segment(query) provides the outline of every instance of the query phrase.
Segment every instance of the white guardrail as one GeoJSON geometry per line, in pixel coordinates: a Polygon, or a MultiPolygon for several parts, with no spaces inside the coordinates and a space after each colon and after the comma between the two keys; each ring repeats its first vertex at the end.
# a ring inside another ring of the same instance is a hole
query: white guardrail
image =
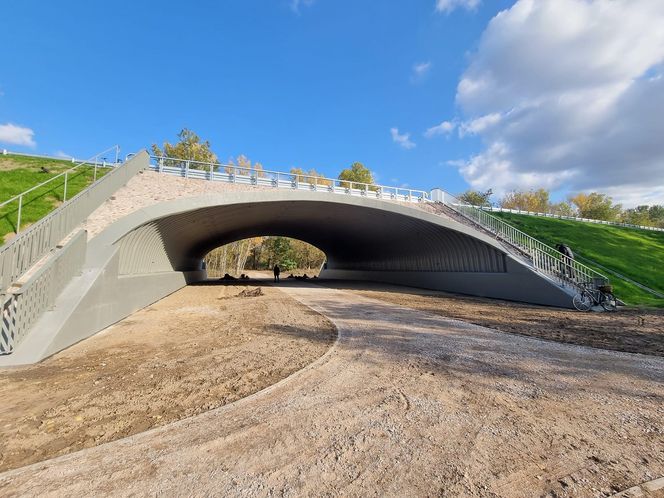
{"type": "Polygon", "coordinates": [[[325,192],[404,202],[425,202],[430,200],[429,193],[425,191],[389,186],[362,183],[323,177],[317,177],[302,173],[289,173],[285,172],[246,168],[231,164],[213,163],[179,159],[157,156],[151,156],[150,170],[180,177],[266,187],[325,192]]]}
{"type": "Polygon", "coordinates": [[[490,232],[498,239],[504,241],[517,249],[529,258],[536,269],[545,274],[561,285],[570,287],[576,290],[582,290],[582,286],[596,288],[609,284],[609,279],[605,276],[591,268],[562,254],[557,250],[545,244],[498,218],[475,206],[465,203],[449,193],[444,191],[439,200],[459,214],[490,232]]]}
{"type": "Polygon", "coordinates": [[[575,221],[597,224],[607,225],[630,228],[653,231],[664,232],[664,228],[648,226],[637,225],[626,223],[601,220],[570,216],[560,215],[549,213],[534,212],[522,210],[505,208],[490,206],[483,206],[479,209],[492,212],[501,212],[533,216],[575,221]]]}

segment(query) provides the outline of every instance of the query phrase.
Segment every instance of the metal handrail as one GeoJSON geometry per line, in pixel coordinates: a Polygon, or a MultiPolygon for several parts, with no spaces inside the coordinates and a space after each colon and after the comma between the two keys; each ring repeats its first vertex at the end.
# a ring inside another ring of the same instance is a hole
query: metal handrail
{"type": "Polygon", "coordinates": [[[560,284],[579,290],[581,283],[590,283],[595,288],[609,283],[609,279],[604,275],[581,263],[564,255],[557,250],[538,240],[476,206],[465,203],[449,193],[445,192],[443,202],[453,210],[470,220],[523,253],[529,258],[536,269],[552,278],[560,284]]]}
{"type": "Polygon", "coordinates": [[[161,173],[174,174],[188,178],[193,178],[232,183],[243,183],[261,186],[319,191],[396,200],[408,202],[425,202],[430,200],[429,192],[421,190],[375,184],[364,183],[310,175],[305,172],[301,173],[294,173],[271,170],[258,170],[233,164],[215,163],[151,155],[151,169],[161,173]]]}
{"type": "MultiPolygon", "coordinates": [[[[95,155],[86,160],[80,162],[74,166],[59,174],[39,184],[32,187],[25,191],[20,193],[9,199],[0,203],[0,208],[18,200],[18,205],[16,229],[16,234],[20,233],[21,218],[23,203],[23,197],[28,194],[64,176],[63,202],[67,201],[67,189],[68,177],[71,172],[84,165],[92,165],[94,160],[94,167],[93,182],[97,181],[98,158],[110,151],[114,150],[116,154],[116,165],[120,149],[118,145],[114,145],[95,155]]],[[[107,163],[103,160],[102,167],[107,167],[107,163]]]]}
{"type": "Polygon", "coordinates": [[[97,208],[132,177],[147,165],[147,153],[143,153],[111,171],[22,232],[9,242],[0,248],[0,295],[19,277],[23,274],[70,233],[75,227],[81,223],[97,208]]]}
{"type": "MultiPolygon", "coordinates": [[[[63,155],[53,155],[32,153],[20,152],[12,150],[0,149],[0,154],[5,156],[9,155],[26,157],[44,159],[60,161],[67,161],[72,163],[77,163],[83,161],[82,159],[73,156],[63,155]]],[[[116,152],[116,157],[115,162],[117,163],[119,160],[119,148],[116,152]]]]}

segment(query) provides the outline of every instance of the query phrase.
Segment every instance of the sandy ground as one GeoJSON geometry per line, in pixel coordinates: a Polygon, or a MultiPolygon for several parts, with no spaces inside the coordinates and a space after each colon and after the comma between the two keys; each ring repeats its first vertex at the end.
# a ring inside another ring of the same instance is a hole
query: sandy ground
{"type": "Polygon", "coordinates": [[[664,358],[592,349],[498,332],[352,293],[299,282],[282,283],[280,289],[331,319],[339,330],[339,340],[323,357],[276,385],[233,403],[153,430],[0,475],[0,495],[174,495],[273,496],[320,495],[529,497],[534,496],[603,496],[664,475],[664,358]]]}
{"type": "Polygon", "coordinates": [[[275,383],[321,356],[337,336],[329,321],[275,289],[263,286],[264,296],[250,298],[235,297],[245,286],[208,285],[187,287],[116,324],[105,331],[34,366],[0,370],[0,470],[6,470],[117,439],[218,407],[246,396],[275,383]]]}
{"type": "Polygon", "coordinates": [[[622,308],[617,312],[582,312],[481,298],[382,284],[326,281],[324,285],[349,291],[364,296],[476,324],[505,332],[537,337],[544,339],[605,349],[660,356],[664,356],[664,310],[655,309],[622,308]]]}

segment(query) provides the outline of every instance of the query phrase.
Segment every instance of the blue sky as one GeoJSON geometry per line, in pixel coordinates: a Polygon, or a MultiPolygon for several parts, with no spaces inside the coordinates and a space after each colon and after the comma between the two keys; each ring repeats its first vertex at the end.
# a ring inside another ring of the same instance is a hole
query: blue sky
{"type": "Polygon", "coordinates": [[[244,154],[268,168],[312,167],[332,176],[355,160],[362,161],[374,171],[382,182],[397,181],[427,188],[440,184],[457,190],[463,184],[456,170],[445,165],[445,161],[465,157],[476,144],[451,140],[424,141],[421,132],[454,113],[456,84],[467,62],[466,53],[474,47],[486,23],[499,8],[500,1],[472,12],[461,8],[449,14],[437,12],[433,1],[403,2],[341,1],[321,0],[295,9],[290,1],[173,2],[49,2],[24,0],[5,3],[0,29],[3,62],[0,69],[0,123],[8,122],[33,129],[36,148],[5,144],[10,149],[85,156],[118,142],[127,153],[174,137],[182,127],[188,127],[210,140],[221,159],[244,154]],[[391,139],[391,127],[410,134],[417,147],[406,151],[391,139]],[[413,65],[430,63],[428,72],[416,77],[413,65]]]}
{"type": "MultiPolygon", "coordinates": [[[[546,128],[553,122],[567,130],[572,124],[556,121],[569,110],[543,106],[553,81],[570,81],[580,70],[565,59],[574,52],[555,34],[579,16],[598,17],[586,8],[607,0],[510,0],[427,0],[378,2],[366,0],[309,0],[160,2],[115,1],[111,2],[4,0],[0,22],[0,141],[9,150],[88,156],[117,142],[125,154],[174,137],[185,126],[210,140],[216,153],[223,159],[244,154],[270,169],[311,168],[332,176],[354,161],[362,161],[375,172],[380,183],[407,184],[415,188],[443,187],[455,193],[471,186],[499,190],[545,186],[562,195],[573,190],[626,188],[622,177],[593,184],[596,148],[582,156],[563,153],[576,137],[558,136],[546,128]],[[445,121],[449,124],[437,134],[425,131],[445,121]],[[536,36],[531,35],[539,23],[547,23],[536,36]],[[504,90],[524,86],[519,95],[504,90]],[[563,73],[548,76],[551,66],[563,73]],[[519,126],[529,133],[514,135],[519,126]],[[548,77],[533,81],[533,73],[548,77]],[[528,53],[541,50],[535,59],[528,53]]],[[[626,68],[621,81],[635,81],[647,68],[648,82],[657,81],[664,56],[658,48],[626,68]]],[[[631,4],[659,22],[661,0],[634,0],[631,4]]],[[[597,54],[582,52],[593,32],[581,25],[578,38],[582,68],[597,54]]],[[[649,144],[645,168],[664,157],[661,148],[649,144]]],[[[601,89],[613,83],[614,71],[599,75],[601,89]]],[[[588,85],[584,80],[578,87],[557,89],[566,96],[588,85]]],[[[647,185],[636,185],[629,191],[643,198],[647,185]]],[[[623,95],[614,106],[638,106],[623,95]]],[[[577,131],[581,134],[601,133],[595,128],[577,131]]],[[[618,48],[609,56],[625,58],[618,48]]],[[[644,24],[637,31],[657,31],[644,24]]],[[[655,83],[640,91],[653,93],[655,83]]],[[[640,34],[625,33],[627,41],[640,34]]],[[[611,28],[612,17],[601,28],[611,28]]],[[[560,93],[550,100],[560,102],[560,93]]]]}

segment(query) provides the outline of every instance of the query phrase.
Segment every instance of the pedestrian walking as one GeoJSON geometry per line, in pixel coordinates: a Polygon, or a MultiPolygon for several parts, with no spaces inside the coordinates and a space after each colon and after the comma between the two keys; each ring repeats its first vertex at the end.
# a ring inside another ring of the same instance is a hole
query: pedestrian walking
{"type": "Polygon", "coordinates": [[[571,279],[575,278],[574,277],[574,270],[573,266],[574,258],[574,254],[570,247],[565,244],[561,243],[556,246],[558,251],[562,254],[561,263],[562,267],[561,269],[563,274],[571,279]]]}

